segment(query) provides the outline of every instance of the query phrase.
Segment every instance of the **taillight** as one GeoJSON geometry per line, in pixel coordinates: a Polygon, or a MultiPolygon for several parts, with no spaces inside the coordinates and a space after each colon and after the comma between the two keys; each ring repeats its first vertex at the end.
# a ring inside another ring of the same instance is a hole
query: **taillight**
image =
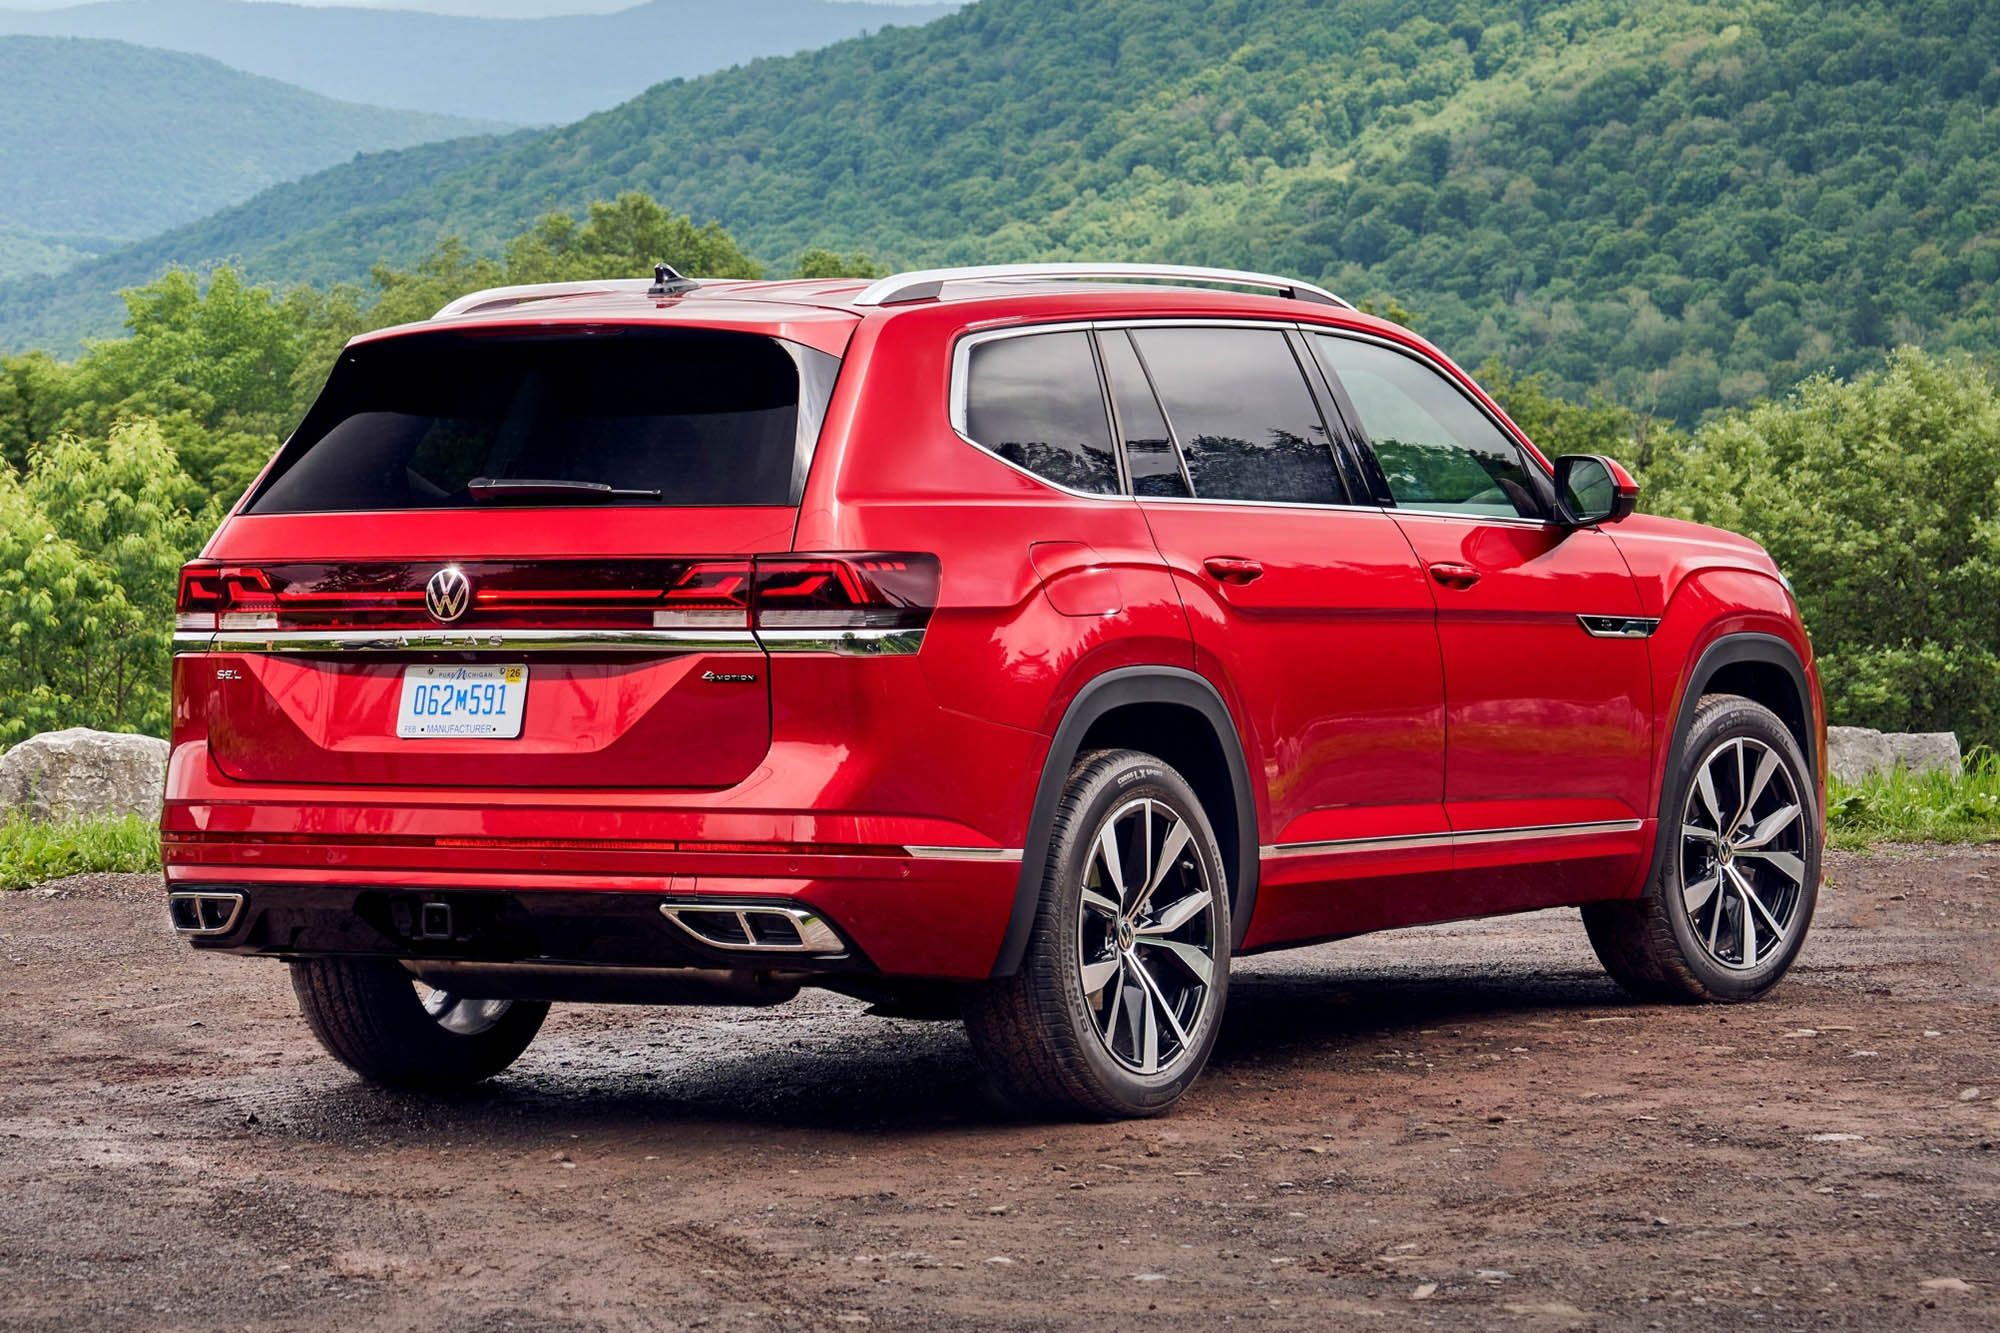
{"type": "Polygon", "coordinates": [[[938,599],[939,565],[934,555],[873,553],[759,557],[755,563],[754,625],[760,629],[921,628],[927,623],[938,599]]]}
{"type": "Polygon", "coordinates": [[[937,601],[940,567],[934,555],[881,553],[812,554],[701,559],[443,563],[360,562],[351,564],[279,563],[261,567],[195,560],[182,569],[174,625],[184,631],[421,629],[444,623],[463,629],[589,629],[786,630],[915,629],[925,626],[937,601]],[[468,606],[449,622],[434,618],[426,602],[425,584],[448,567],[465,577],[472,589],[468,606]]]}
{"type": "Polygon", "coordinates": [[[744,628],[748,627],[753,583],[753,562],[746,560],[702,561],[689,566],[662,594],[663,607],[653,610],[653,625],[664,628],[744,628]]]}
{"type": "Polygon", "coordinates": [[[254,567],[238,567],[191,561],[181,572],[175,619],[175,629],[206,631],[221,629],[273,629],[278,627],[278,600],[265,571],[254,567]]]}

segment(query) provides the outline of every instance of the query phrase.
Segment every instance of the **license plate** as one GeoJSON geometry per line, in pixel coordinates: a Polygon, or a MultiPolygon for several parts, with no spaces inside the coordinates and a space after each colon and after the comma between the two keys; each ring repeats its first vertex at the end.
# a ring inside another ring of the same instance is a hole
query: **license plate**
{"type": "Polygon", "coordinates": [[[517,738],[522,731],[528,673],[526,665],[489,665],[467,666],[413,665],[404,668],[396,733],[400,738],[517,738]]]}

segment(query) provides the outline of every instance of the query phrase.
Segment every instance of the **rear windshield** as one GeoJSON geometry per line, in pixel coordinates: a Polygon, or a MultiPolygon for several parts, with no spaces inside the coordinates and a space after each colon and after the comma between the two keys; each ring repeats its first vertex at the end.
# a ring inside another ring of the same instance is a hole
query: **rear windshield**
{"type": "Polygon", "coordinates": [[[247,508],[252,513],[442,509],[486,504],[535,505],[783,506],[797,504],[839,360],[814,349],[757,334],[693,329],[596,328],[555,333],[423,333],[368,343],[345,351],[320,396],[247,508]],[[566,490],[560,483],[592,483],[615,491],[566,490]]]}

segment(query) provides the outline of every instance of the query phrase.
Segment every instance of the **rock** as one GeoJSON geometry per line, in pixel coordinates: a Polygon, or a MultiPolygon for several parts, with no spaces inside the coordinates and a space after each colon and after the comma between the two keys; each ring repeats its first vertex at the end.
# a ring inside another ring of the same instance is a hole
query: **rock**
{"type": "Polygon", "coordinates": [[[1920,1284],[1922,1289],[1934,1291],[1946,1291],[1960,1293],[1968,1293],[1974,1290],[1971,1284],[1957,1277],[1942,1277],[1924,1280],[1920,1284]]]}
{"type": "Polygon", "coordinates": [[[1887,733],[1859,727],[1828,727],[1827,736],[1829,773],[1844,782],[1855,783],[1875,773],[1886,773],[1899,766],[1914,774],[1940,769],[1956,776],[1962,772],[1962,759],[1956,733],[1887,733]]]}
{"type": "Polygon", "coordinates": [[[168,742],[153,737],[73,728],[36,735],[0,755],[0,811],[21,810],[35,820],[50,821],[130,814],[157,820],[161,810],[168,742]]]}

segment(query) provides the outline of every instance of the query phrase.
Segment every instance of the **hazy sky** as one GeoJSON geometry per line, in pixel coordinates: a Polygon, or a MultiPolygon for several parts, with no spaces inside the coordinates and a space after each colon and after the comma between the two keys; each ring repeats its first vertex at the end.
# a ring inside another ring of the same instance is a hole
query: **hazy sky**
{"type": "MultiPolygon", "coordinates": [[[[611,12],[631,7],[639,0],[285,0],[285,2],[317,5],[338,4],[356,7],[413,9],[440,13],[492,17],[523,18],[572,13],[611,12]]],[[[90,1],[86,0],[0,0],[0,8],[29,9],[52,9],[90,1]]],[[[924,0],[877,0],[881,3],[920,3],[924,0]]]]}

